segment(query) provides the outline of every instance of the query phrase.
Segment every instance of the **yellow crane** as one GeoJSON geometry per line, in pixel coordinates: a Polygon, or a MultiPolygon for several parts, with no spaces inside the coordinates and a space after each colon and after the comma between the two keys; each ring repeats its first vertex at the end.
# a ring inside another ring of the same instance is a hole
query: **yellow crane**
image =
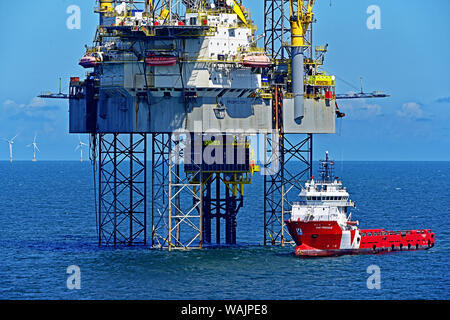
{"type": "Polygon", "coordinates": [[[290,0],[290,12],[291,34],[291,45],[294,47],[305,47],[305,36],[314,18],[313,7],[315,3],[315,0],[290,0]]]}
{"type": "Polygon", "coordinates": [[[153,13],[154,7],[153,5],[153,1],[151,0],[147,0],[147,5],[148,13],[153,13]]]}
{"type": "Polygon", "coordinates": [[[100,12],[104,13],[107,12],[112,12],[114,11],[113,4],[113,0],[100,0],[99,2],[99,6],[100,12]]]}
{"type": "Polygon", "coordinates": [[[248,23],[245,17],[245,15],[240,5],[234,0],[230,1],[230,3],[233,10],[237,15],[241,21],[245,24],[246,27],[249,27],[248,23]]]}

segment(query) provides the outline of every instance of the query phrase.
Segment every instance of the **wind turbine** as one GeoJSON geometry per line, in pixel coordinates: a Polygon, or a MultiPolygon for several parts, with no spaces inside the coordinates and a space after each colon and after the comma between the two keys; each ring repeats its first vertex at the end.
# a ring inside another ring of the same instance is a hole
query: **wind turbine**
{"type": "Polygon", "coordinates": [[[17,137],[18,135],[18,133],[15,137],[9,140],[10,139],[4,139],[5,141],[9,143],[10,155],[10,161],[12,164],[13,160],[13,150],[12,152],[13,148],[12,147],[14,143],[14,141],[17,137]]]}
{"type": "Polygon", "coordinates": [[[34,139],[32,144],[27,145],[27,147],[31,147],[32,145],[33,149],[33,160],[31,161],[35,162],[37,161],[36,156],[36,149],[39,153],[40,152],[39,148],[37,146],[36,140],[37,134],[35,134],[34,139]]]}
{"type": "Polygon", "coordinates": [[[80,162],[83,162],[83,148],[84,146],[88,146],[89,145],[81,141],[81,139],[79,135],[78,134],[79,139],[79,143],[77,147],[75,149],[76,152],[79,148],[80,150],[80,162]]]}

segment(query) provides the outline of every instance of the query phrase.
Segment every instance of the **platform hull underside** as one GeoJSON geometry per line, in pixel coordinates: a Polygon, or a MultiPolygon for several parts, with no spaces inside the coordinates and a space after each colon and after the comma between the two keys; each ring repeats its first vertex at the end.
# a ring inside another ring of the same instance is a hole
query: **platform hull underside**
{"type": "MultiPolygon", "coordinates": [[[[101,89],[99,102],[93,111],[84,97],[70,99],[70,133],[92,133],[92,127],[95,127],[97,133],[172,133],[176,131],[201,132],[226,132],[271,133],[273,128],[272,118],[272,103],[270,99],[229,97],[231,98],[221,98],[222,108],[218,108],[216,97],[200,97],[186,103],[183,97],[141,97],[134,95],[123,89],[101,89]],[[91,123],[94,118],[96,123],[91,123]],[[94,117],[88,115],[94,113],[94,117]]],[[[294,122],[294,108],[292,99],[284,99],[283,125],[285,133],[307,133],[318,134],[335,133],[336,129],[335,121],[336,116],[335,100],[330,100],[328,104],[323,100],[317,100],[309,99],[305,100],[305,117],[300,125],[294,122]]]]}

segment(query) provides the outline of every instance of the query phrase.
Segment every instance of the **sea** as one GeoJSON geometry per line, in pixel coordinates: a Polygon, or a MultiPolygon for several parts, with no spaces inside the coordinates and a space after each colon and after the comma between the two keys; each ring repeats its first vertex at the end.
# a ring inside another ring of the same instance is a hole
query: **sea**
{"type": "Polygon", "coordinates": [[[0,300],[28,299],[39,300],[275,300],[412,300],[420,299],[445,300],[450,299],[450,188],[450,162],[336,162],[336,174],[341,177],[357,207],[353,212],[353,218],[360,221],[360,228],[383,228],[395,230],[430,228],[436,233],[436,245],[429,250],[307,259],[296,257],[292,246],[264,246],[263,177],[257,174],[252,185],[245,188],[245,204],[237,218],[237,246],[172,252],[144,247],[98,247],[96,235],[95,201],[92,166],[89,162],[45,161],[32,162],[16,161],[12,163],[0,161],[0,300]],[[68,286],[71,271],[70,266],[78,267],[78,288],[68,286]]]}

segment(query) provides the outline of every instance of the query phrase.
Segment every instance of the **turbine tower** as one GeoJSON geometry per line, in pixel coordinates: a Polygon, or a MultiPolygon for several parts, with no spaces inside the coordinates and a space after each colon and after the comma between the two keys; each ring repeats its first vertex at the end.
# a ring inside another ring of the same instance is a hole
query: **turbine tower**
{"type": "Polygon", "coordinates": [[[34,139],[32,144],[27,145],[27,147],[31,147],[32,145],[33,149],[33,160],[31,161],[35,162],[37,161],[36,156],[36,151],[40,152],[39,148],[37,146],[36,140],[37,134],[35,134],[34,139]]]}
{"type": "Polygon", "coordinates": [[[83,162],[83,148],[84,146],[88,146],[89,145],[81,141],[80,135],[79,137],[78,135],[79,141],[79,143],[75,150],[76,152],[79,148],[80,150],[80,162],[83,162]]]}
{"type": "Polygon", "coordinates": [[[12,149],[14,142],[14,141],[17,137],[18,135],[18,133],[15,137],[9,140],[10,139],[5,139],[5,141],[9,143],[10,155],[10,161],[12,164],[13,160],[13,147],[12,149]]]}

